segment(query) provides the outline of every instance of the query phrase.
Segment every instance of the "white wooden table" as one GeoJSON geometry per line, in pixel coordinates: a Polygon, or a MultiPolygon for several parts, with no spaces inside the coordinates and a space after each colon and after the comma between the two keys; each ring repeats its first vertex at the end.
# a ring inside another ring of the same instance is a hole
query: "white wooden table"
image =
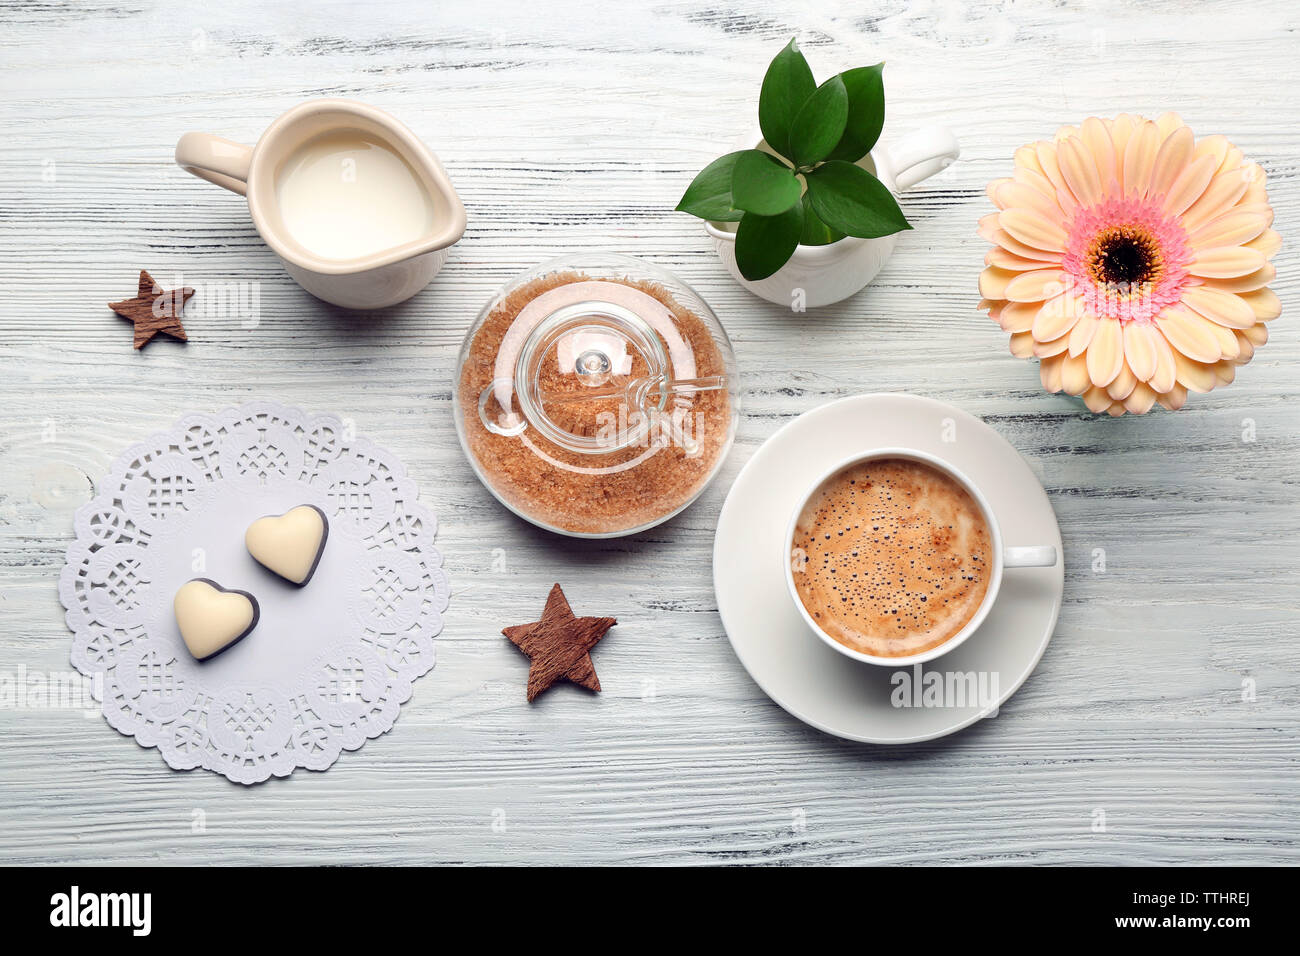
{"type": "Polygon", "coordinates": [[[1275,288],[1293,311],[1297,286],[1300,16],[1289,0],[1135,3],[962,2],[406,3],[87,3],[0,6],[0,369],[0,670],[66,671],[69,642],[55,588],[74,512],[120,450],[181,415],[263,396],[352,417],[358,429],[402,455],[440,518],[439,542],[455,585],[435,671],[418,683],[394,730],[329,769],[247,789],[205,772],[177,773],[99,720],[56,709],[0,709],[0,862],[374,863],[473,862],[901,862],[1278,863],[1300,861],[1300,508],[1296,314],[1272,325],[1273,339],[1230,389],[1193,399],[1183,412],[1109,421],[1039,389],[1036,367],[1006,355],[1004,336],[976,308],[985,182],[1008,171],[1014,147],[1091,114],[1177,109],[1198,133],[1224,132],[1266,168],[1284,247],[1275,288]],[[765,698],[733,657],[716,613],[710,571],[714,520],[737,470],[779,425],[831,399],[869,390],[906,390],[950,400],[991,422],[1035,465],[1056,506],[1066,543],[1066,603],[1046,658],[1000,716],[941,742],[895,750],[848,744],[802,726],[765,698]],[[736,447],[718,481],[678,520],[631,539],[576,544],[533,529],[506,513],[476,481],[456,441],[449,400],[456,352],[472,316],[507,276],[566,249],[617,250],[659,261],[696,286],[723,319],[739,352],[746,402],[736,447]],[[757,87],[768,59],[796,32],[818,75],[887,59],[888,136],[934,121],[951,125],[963,143],[963,159],[904,200],[915,228],[872,288],[842,305],[799,316],[753,298],[727,278],[696,221],[670,211],[693,173],[755,126],[757,87]],[[301,292],[256,235],[241,201],[171,166],[175,138],[193,128],[250,142],[283,109],[318,94],[357,97],[397,114],[439,153],[469,208],[470,228],[436,283],[407,304],[372,317],[336,311],[301,292]],[[604,693],[564,688],[525,704],[526,659],[499,634],[502,626],[536,619],[552,582],[563,581],[577,613],[617,615],[621,622],[594,654],[604,693]],[[258,282],[261,318],[252,330],[237,316],[188,317],[189,345],[158,340],[139,355],[106,302],[131,295],[141,266],[165,283],[258,282]]]}

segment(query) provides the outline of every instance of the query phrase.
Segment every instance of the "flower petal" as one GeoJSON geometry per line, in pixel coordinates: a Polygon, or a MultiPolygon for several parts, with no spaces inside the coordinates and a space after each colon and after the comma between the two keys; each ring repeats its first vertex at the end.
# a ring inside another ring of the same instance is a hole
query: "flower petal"
{"type": "Polygon", "coordinates": [[[1101,413],[1107,411],[1112,402],[1105,390],[1094,386],[1083,393],[1082,397],[1085,404],[1093,413],[1101,413]]]}
{"type": "Polygon", "coordinates": [[[1014,154],[1015,172],[1027,171],[1042,175],[1042,169],[1033,144],[1019,147],[1014,154]]]}
{"type": "Polygon", "coordinates": [[[1232,329],[1242,329],[1250,327],[1257,321],[1254,311],[1240,296],[1207,286],[1193,286],[1183,290],[1182,301],[1204,317],[1221,326],[1232,329]]]}
{"type": "Polygon", "coordinates": [[[1106,389],[1109,396],[1116,401],[1122,401],[1127,398],[1138,384],[1138,380],[1126,363],[1121,363],[1121,368],[1119,373],[1106,389]]]}
{"type": "Polygon", "coordinates": [[[1218,172],[1204,192],[1183,215],[1183,227],[1190,233],[1223,214],[1240,200],[1245,193],[1249,184],[1237,169],[1218,172]]]}
{"type": "Polygon", "coordinates": [[[1272,222],[1272,209],[1267,206],[1243,206],[1239,205],[1201,227],[1188,237],[1189,242],[1195,249],[1242,245],[1259,236],[1272,222]]]}
{"type": "Polygon", "coordinates": [[[1074,396],[1079,396],[1092,387],[1087,368],[1086,358],[1082,356],[1072,356],[1064,352],[1061,356],[1062,361],[1061,380],[1062,389],[1067,393],[1074,396]]]}
{"type": "Polygon", "coordinates": [[[1061,172],[1071,191],[1082,206],[1087,207],[1099,204],[1104,197],[1102,182],[1095,162],[1080,137],[1068,137],[1058,144],[1057,155],[1061,172]]]}
{"type": "Polygon", "coordinates": [[[1054,264],[1038,259],[1026,258],[1015,254],[1000,246],[994,246],[985,254],[985,264],[997,267],[1007,271],[1018,272],[1043,269],[1054,264]]]}
{"type": "Polygon", "coordinates": [[[1187,390],[1183,386],[1175,384],[1172,388],[1163,393],[1158,395],[1157,400],[1163,407],[1175,411],[1181,408],[1185,404],[1187,397],[1187,390]]]}
{"type": "Polygon", "coordinates": [[[1104,121],[1096,117],[1088,117],[1081,125],[1080,131],[1082,143],[1095,165],[1103,193],[1108,194],[1116,192],[1118,188],[1118,179],[1115,146],[1109,129],[1104,121]]]}
{"type": "Polygon", "coordinates": [[[999,201],[996,194],[998,188],[1003,185],[1014,181],[1009,178],[1001,178],[990,181],[986,187],[986,197],[1001,209],[1006,208],[1007,204],[999,201]]]}
{"type": "Polygon", "coordinates": [[[1235,379],[1237,363],[1230,361],[1222,361],[1213,367],[1219,386],[1231,384],[1235,379]]]}
{"type": "Polygon", "coordinates": [[[1059,221],[1064,214],[1055,199],[1026,184],[1013,181],[1004,181],[998,188],[997,204],[1004,210],[1011,208],[1020,207],[1031,209],[1050,221],[1059,221]]]}
{"type": "Polygon", "coordinates": [[[1241,151],[1230,143],[1224,153],[1219,168],[1218,172],[1221,173],[1231,170],[1239,170],[1245,163],[1244,157],[1241,151]]]}
{"type": "Polygon", "coordinates": [[[1068,343],[1068,336],[1064,335],[1056,339],[1046,342],[1035,340],[1033,348],[1033,354],[1040,358],[1050,357],[1066,351],[1068,343]]]}
{"type": "Polygon", "coordinates": [[[1113,402],[1106,410],[1107,414],[1112,417],[1121,417],[1125,412],[1123,404],[1119,402],[1113,402]]]}
{"type": "Polygon", "coordinates": [[[982,270],[979,279],[979,290],[982,297],[995,300],[1006,299],[1005,290],[1010,281],[1018,274],[991,265],[982,270]]]}
{"type": "Polygon", "coordinates": [[[1215,174],[1215,163],[1212,157],[1205,156],[1194,160],[1181,171],[1171,186],[1163,204],[1165,212],[1172,216],[1179,216],[1202,195],[1215,174]]]}
{"type": "Polygon", "coordinates": [[[1110,384],[1120,372],[1123,365],[1123,345],[1122,332],[1119,321],[1113,318],[1103,317],[1086,352],[1089,375],[1094,385],[1104,387],[1110,384]]]}
{"type": "Polygon", "coordinates": [[[1234,330],[1212,322],[1211,326],[1214,331],[1219,344],[1220,359],[1232,360],[1238,357],[1240,353],[1240,348],[1234,330]]]}
{"type": "Polygon", "coordinates": [[[1280,250],[1281,244],[1281,234],[1271,229],[1267,229],[1256,238],[1245,244],[1270,258],[1280,250]]]}
{"type": "Polygon", "coordinates": [[[1061,211],[1057,215],[1063,215],[1065,210],[1060,207],[1056,188],[1053,184],[1041,171],[1041,166],[1033,169],[1018,167],[1013,174],[1013,181],[1018,184],[1030,187],[1040,193],[1061,211]]]}
{"type": "Polygon", "coordinates": [[[1258,324],[1250,329],[1244,330],[1238,333],[1238,337],[1256,348],[1260,347],[1267,343],[1269,334],[1267,326],[1263,324],[1258,324]]]}
{"type": "Polygon", "coordinates": [[[1176,305],[1164,309],[1156,318],[1156,323],[1175,352],[1202,362],[1217,361],[1221,355],[1218,340],[1210,322],[1186,307],[1176,305]]]}
{"type": "Polygon", "coordinates": [[[1126,195],[1145,196],[1151,177],[1151,172],[1160,143],[1157,127],[1153,122],[1146,120],[1139,125],[1127,143],[1122,174],[1126,195]]]}
{"type": "Polygon", "coordinates": [[[1013,254],[1023,258],[1036,259],[1041,263],[1040,268],[1045,268],[1049,266],[1060,266],[1063,257],[1061,253],[1042,250],[1025,245],[1012,237],[1003,230],[998,229],[993,240],[998,246],[1013,254]]]}
{"type": "Polygon", "coordinates": [[[1057,198],[1058,203],[1067,215],[1072,214],[1079,204],[1077,199],[1072,192],[1061,173],[1055,144],[1046,142],[1035,143],[1036,154],[1041,166],[1043,173],[1053,185],[1057,198]]]}
{"type": "Polygon", "coordinates": [[[1012,355],[1018,358],[1029,358],[1033,356],[1033,351],[1034,341],[1031,333],[1026,332],[1012,334],[1009,339],[1009,348],[1012,355]]]}
{"type": "Polygon", "coordinates": [[[1185,126],[1179,114],[1172,111],[1168,111],[1159,117],[1155,121],[1162,140],[1166,139],[1174,133],[1185,126]]]}
{"type": "Polygon", "coordinates": [[[1009,333],[1027,332],[1031,329],[1034,319],[1042,307],[1040,303],[1030,303],[1008,302],[1000,311],[997,320],[1002,329],[1009,333]]]}
{"type": "Polygon", "coordinates": [[[1276,278],[1276,267],[1269,263],[1260,269],[1243,276],[1207,280],[1202,284],[1227,292],[1239,294],[1250,292],[1265,287],[1276,278]]]}
{"type": "Polygon", "coordinates": [[[1059,295],[1044,303],[1032,322],[1032,331],[1036,341],[1045,342],[1053,341],[1070,332],[1083,314],[1083,302],[1074,296],[1059,295]]]}
{"type": "Polygon", "coordinates": [[[1151,324],[1129,321],[1123,327],[1125,359],[1137,379],[1144,382],[1150,379],[1155,372],[1157,360],[1155,339],[1161,334],[1151,324]]]}
{"type": "Polygon", "coordinates": [[[1066,274],[1058,269],[1039,269],[1037,270],[1017,273],[1006,285],[1002,297],[1011,301],[1026,302],[1040,302],[1060,295],[1066,288],[1066,274]]]}
{"type": "Polygon", "coordinates": [[[1157,334],[1154,341],[1156,357],[1156,370],[1148,380],[1148,384],[1158,393],[1166,393],[1176,386],[1176,366],[1174,350],[1163,334],[1157,334]]]}
{"type": "Polygon", "coordinates": [[[1213,365],[1193,360],[1184,355],[1176,353],[1175,358],[1177,369],[1177,382],[1192,392],[1206,393],[1212,390],[1218,382],[1214,370],[1213,365]]]}
{"type": "MultiPolygon", "coordinates": [[[[1068,346],[1070,354],[1074,356],[1082,355],[1090,346],[1100,322],[1100,317],[1090,312],[1082,311],[1078,320],[1071,330],[1068,346]]],[[[1082,310],[1083,306],[1078,306],[1082,310]]]]}
{"type": "Polygon", "coordinates": [[[1219,169],[1231,145],[1227,137],[1219,134],[1202,137],[1196,144],[1194,151],[1194,157],[1199,158],[1206,155],[1214,159],[1216,172],[1219,169]]]}
{"type": "Polygon", "coordinates": [[[1194,146],[1194,137],[1190,129],[1185,126],[1179,126],[1171,132],[1161,145],[1154,160],[1150,183],[1147,189],[1147,195],[1151,197],[1168,196],[1177,178],[1189,164],[1194,146]]]}
{"type": "Polygon", "coordinates": [[[1252,163],[1244,166],[1242,175],[1246,177],[1248,181],[1247,189],[1242,198],[1242,202],[1267,204],[1268,200],[1266,185],[1266,174],[1258,164],[1252,163]]]}
{"type": "Polygon", "coordinates": [[[1266,257],[1257,250],[1244,246],[1223,246],[1197,250],[1192,261],[1187,268],[1189,273],[1206,278],[1230,278],[1244,276],[1264,266],[1267,262],[1266,257]]]}
{"type": "Polygon", "coordinates": [[[1065,358],[1065,354],[1061,354],[1043,359],[1040,364],[1040,380],[1044,389],[1050,393],[1056,393],[1062,391],[1062,368],[1065,358]]]}
{"type": "Polygon", "coordinates": [[[984,216],[980,217],[977,223],[977,234],[983,238],[990,242],[996,242],[995,236],[1000,230],[998,223],[999,213],[991,213],[984,216]]]}
{"type": "Polygon", "coordinates": [[[1137,128],[1140,119],[1130,114],[1125,113],[1118,115],[1109,126],[1109,130],[1115,153],[1115,174],[1118,188],[1118,194],[1123,195],[1123,183],[1122,179],[1124,160],[1127,144],[1132,135],[1137,128]]]}
{"type": "Polygon", "coordinates": [[[1066,233],[1058,223],[1030,210],[1021,208],[1012,208],[999,213],[999,226],[1017,240],[1031,247],[1058,253],[1065,252],[1066,233]]]}
{"type": "Polygon", "coordinates": [[[1156,393],[1147,385],[1139,382],[1124,401],[1124,407],[1130,414],[1144,414],[1149,411],[1156,401],[1156,393]]]}
{"type": "MultiPolygon", "coordinates": [[[[1238,342],[1240,350],[1235,363],[1243,365],[1249,363],[1253,357],[1257,344],[1243,332],[1237,332],[1238,342]]],[[[1263,328],[1261,325],[1256,327],[1263,328]]]]}
{"type": "Polygon", "coordinates": [[[1263,288],[1237,296],[1250,308],[1257,322],[1267,322],[1277,318],[1281,313],[1282,308],[1280,298],[1271,289],[1263,288]]]}

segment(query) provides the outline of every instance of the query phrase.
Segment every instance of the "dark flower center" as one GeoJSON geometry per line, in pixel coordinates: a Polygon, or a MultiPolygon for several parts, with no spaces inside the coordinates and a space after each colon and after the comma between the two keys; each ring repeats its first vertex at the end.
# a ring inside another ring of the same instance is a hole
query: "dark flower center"
{"type": "Polygon", "coordinates": [[[1158,280],[1164,269],[1159,244],[1149,232],[1139,227],[1127,226],[1115,226],[1104,230],[1094,239],[1086,259],[1086,270],[1098,284],[1121,289],[1133,290],[1158,280]]]}

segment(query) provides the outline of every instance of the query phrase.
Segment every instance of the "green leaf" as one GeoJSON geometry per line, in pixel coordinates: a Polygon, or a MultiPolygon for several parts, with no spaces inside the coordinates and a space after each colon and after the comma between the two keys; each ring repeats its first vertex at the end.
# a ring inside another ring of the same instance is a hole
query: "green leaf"
{"type": "Polygon", "coordinates": [[[809,195],[805,193],[801,201],[803,209],[803,225],[800,245],[816,246],[830,244],[844,238],[845,234],[826,225],[811,207],[809,195]]]}
{"type": "Polygon", "coordinates": [[[799,167],[811,166],[825,159],[840,141],[846,130],[849,102],[846,88],[842,78],[836,76],[825,82],[806,100],[793,120],[790,133],[792,158],[799,167]]]}
{"type": "Polygon", "coordinates": [[[839,75],[845,85],[848,98],[848,116],[843,136],[827,158],[856,162],[869,153],[879,139],[885,117],[885,106],[883,80],[883,63],[872,66],[859,68],[843,72],[839,75]]]}
{"type": "Polygon", "coordinates": [[[688,187],[676,209],[705,220],[738,222],[744,213],[735,208],[732,197],[732,183],[734,171],[738,159],[745,151],[738,151],[726,155],[712,162],[699,173],[688,187]]]}
{"type": "Polygon", "coordinates": [[[851,236],[873,239],[911,228],[890,191],[871,173],[847,161],[828,161],[806,176],[811,205],[817,214],[826,224],[851,236]]]}
{"type": "Polygon", "coordinates": [[[736,161],[732,184],[733,203],[737,208],[763,216],[772,216],[783,212],[798,203],[802,188],[792,169],[768,153],[756,149],[742,152],[736,161]]]}
{"type": "Polygon", "coordinates": [[[807,99],[815,91],[816,85],[812,72],[805,58],[798,49],[796,39],[792,40],[771,62],[763,79],[759,102],[759,121],[761,132],[768,145],[782,155],[790,156],[790,132],[794,117],[807,99]]]}
{"type": "Polygon", "coordinates": [[[740,222],[736,236],[736,257],[739,270],[746,280],[755,281],[769,277],[781,268],[789,259],[798,245],[802,231],[803,207],[801,203],[796,203],[785,211],[775,216],[762,216],[747,212],[740,222]]]}

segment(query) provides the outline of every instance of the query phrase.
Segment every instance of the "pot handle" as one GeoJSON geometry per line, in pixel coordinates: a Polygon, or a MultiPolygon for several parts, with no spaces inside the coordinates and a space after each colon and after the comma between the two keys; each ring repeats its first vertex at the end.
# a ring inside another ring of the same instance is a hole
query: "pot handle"
{"type": "Polygon", "coordinates": [[[960,156],[960,148],[956,137],[948,128],[941,126],[932,126],[911,133],[905,136],[888,151],[895,170],[895,182],[899,190],[906,190],[947,167],[960,156]]]}
{"type": "Polygon", "coordinates": [[[175,152],[175,162],[187,171],[203,179],[241,195],[245,195],[252,153],[249,147],[213,135],[196,132],[187,132],[178,141],[175,152]]]}

